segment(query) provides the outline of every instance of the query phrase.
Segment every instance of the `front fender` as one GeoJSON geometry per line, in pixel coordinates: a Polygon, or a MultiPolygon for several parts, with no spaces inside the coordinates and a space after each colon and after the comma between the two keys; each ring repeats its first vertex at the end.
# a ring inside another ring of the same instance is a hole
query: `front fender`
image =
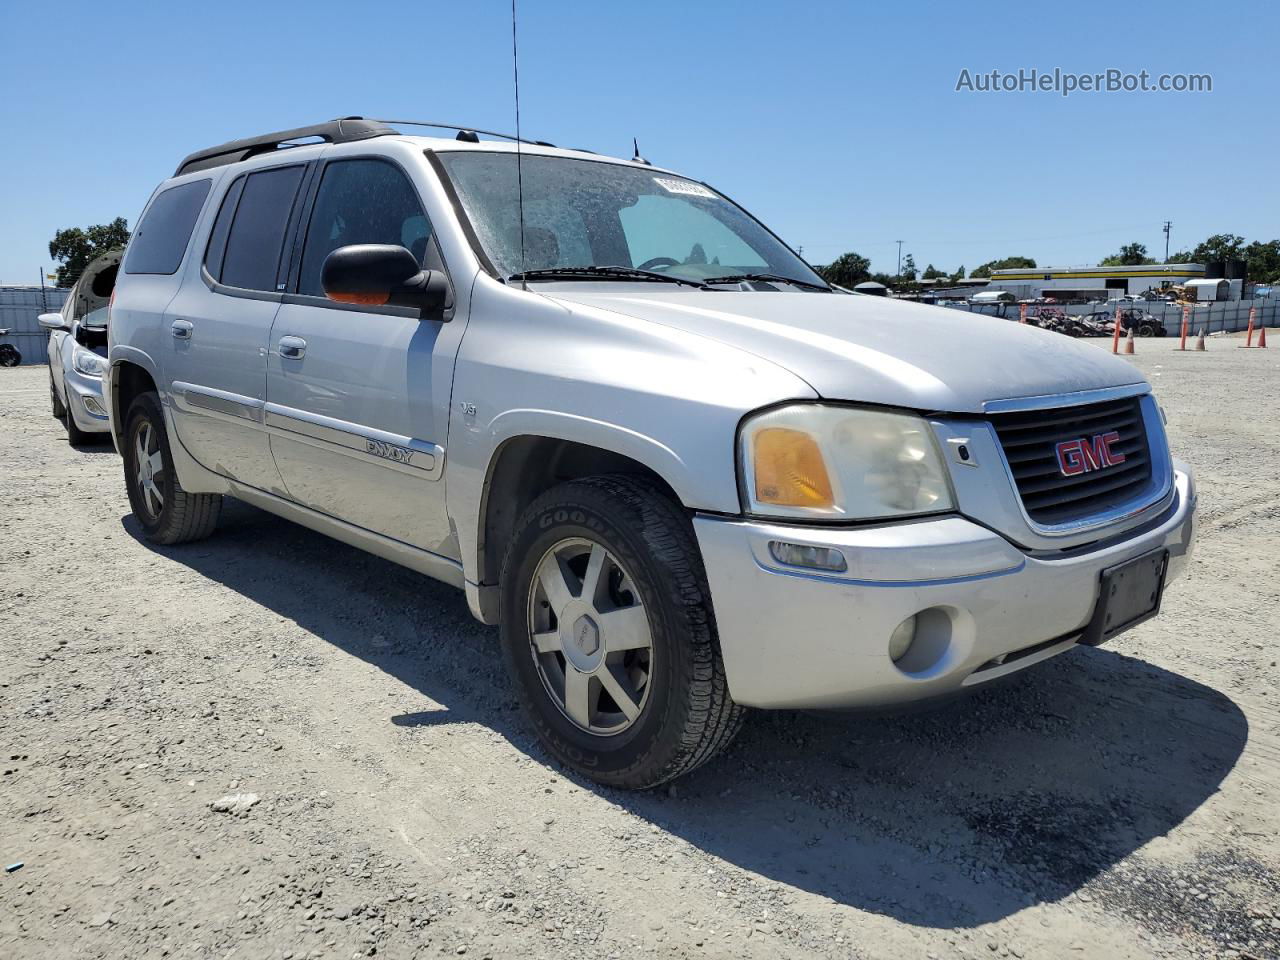
{"type": "Polygon", "coordinates": [[[583,415],[560,411],[529,408],[503,412],[490,423],[488,432],[493,444],[491,463],[495,461],[506,443],[518,437],[534,436],[571,441],[622,455],[643,464],[664,479],[686,505],[695,506],[721,500],[728,494],[736,507],[737,494],[731,483],[725,490],[713,490],[708,477],[698,477],[692,474],[690,465],[674,450],[657,439],[621,425],[583,415]]]}

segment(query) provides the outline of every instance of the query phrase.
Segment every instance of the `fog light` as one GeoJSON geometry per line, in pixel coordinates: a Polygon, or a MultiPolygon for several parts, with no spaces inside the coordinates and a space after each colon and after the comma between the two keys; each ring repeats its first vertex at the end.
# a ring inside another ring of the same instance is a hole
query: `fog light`
{"type": "Polygon", "coordinates": [[[893,632],[889,640],[888,651],[892,661],[897,664],[906,654],[910,648],[915,638],[917,619],[916,615],[912,615],[900,623],[893,632]]]}
{"type": "Polygon", "coordinates": [[[94,397],[84,397],[83,401],[86,408],[91,414],[104,417],[108,415],[105,410],[94,397]]]}
{"type": "Polygon", "coordinates": [[[776,562],[789,566],[809,568],[827,571],[842,572],[847,569],[846,560],[840,551],[832,548],[810,545],[798,544],[776,540],[769,542],[769,552],[776,562]]]}

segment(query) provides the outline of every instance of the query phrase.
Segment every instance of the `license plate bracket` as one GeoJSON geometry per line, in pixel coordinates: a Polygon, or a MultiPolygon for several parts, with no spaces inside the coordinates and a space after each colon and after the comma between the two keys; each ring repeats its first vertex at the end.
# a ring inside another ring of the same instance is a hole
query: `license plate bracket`
{"type": "Polygon", "coordinates": [[[1161,548],[1101,571],[1098,599],[1091,620],[1079,642],[1088,645],[1096,646],[1158,614],[1160,609],[1168,562],[1168,550],[1161,548]]]}

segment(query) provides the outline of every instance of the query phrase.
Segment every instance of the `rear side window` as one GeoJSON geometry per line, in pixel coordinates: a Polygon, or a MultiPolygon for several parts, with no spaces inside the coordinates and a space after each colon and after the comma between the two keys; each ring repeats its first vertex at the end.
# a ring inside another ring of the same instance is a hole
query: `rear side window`
{"type": "Polygon", "coordinates": [[[409,249],[422,266],[432,230],[414,188],[402,171],[390,163],[373,159],[354,159],[330,162],[325,168],[313,207],[302,260],[298,292],[303,295],[324,296],[320,281],[321,268],[327,255],[341,246],[366,243],[400,245],[409,249]]]}
{"type": "Polygon", "coordinates": [[[254,172],[239,179],[228,192],[211,234],[206,266],[214,279],[229,286],[260,291],[275,291],[285,236],[291,211],[305,168],[302,164],[254,172]]]}
{"type": "Polygon", "coordinates": [[[208,194],[212,180],[204,179],[169,188],[156,196],[129,244],[124,266],[126,274],[152,274],[171,275],[176,272],[182,260],[197,218],[208,194]]]}
{"type": "Polygon", "coordinates": [[[222,273],[228,235],[245,182],[246,177],[242,175],[234,180],[224,197],[217,217],[212,228],[205,258],[205,267],[214,280],[220,280],[222,273]]]}

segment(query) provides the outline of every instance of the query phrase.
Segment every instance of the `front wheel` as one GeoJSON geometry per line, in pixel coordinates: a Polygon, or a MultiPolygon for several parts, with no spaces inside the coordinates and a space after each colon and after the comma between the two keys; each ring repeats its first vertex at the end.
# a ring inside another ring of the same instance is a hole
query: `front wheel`
{"type": "Polygon", "coordinates": [[[122,455],[127,492],[133,513],[148,539],[159,544],[170,545],[204,538],[211,534],[216,525],[222,500],[219,494],[192,494],[183,489],[176,474],[159,399],[155,392],[145,392],[136,398],[128,410],[122,455]]]}
{"type": "Polygon", "coordinates": [[[681,509],[651,484],[631,477],[608,476],[562,484],[537,499],[522,516],[508,550],[502,574],[502,639],[506,659],[526,712],[547,749],[568,766],[604,784],[630,788],[653,787],[695,768],[728,744],[739,727],[743,711],[729,696],[705,575],[689,521],[681,509]]]}
{"type": "Polygon", "coordinates": [[[76,423],[72,412],[64,406],[63,422],[65,427],[68,442],[73,448],[92,444],[98,440],[98,436],[94,434],[80,429],[76,423]]]}
{"type": "Polygon", "coordinates": [[[67,409],[58,394],[54,382],[52,372],[50,372],[50,392],[52,412],[52,416],[56,419],[60,419],[64,416],[69,415],[67,409]]]}

